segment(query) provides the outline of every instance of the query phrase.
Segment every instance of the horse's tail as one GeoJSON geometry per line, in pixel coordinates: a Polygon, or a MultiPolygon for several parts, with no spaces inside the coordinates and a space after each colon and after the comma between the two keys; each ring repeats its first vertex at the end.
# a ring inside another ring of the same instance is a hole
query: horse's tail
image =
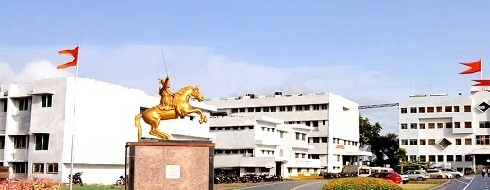
{"type": "Polygon", "coordinates": [[[137,114],[139,115],[135,116],[135,125],[138,129],[138,140],[141,139],[142,133],[142,129],[141,127],[140,120],[142,116],[142,114],[137,114]]]}

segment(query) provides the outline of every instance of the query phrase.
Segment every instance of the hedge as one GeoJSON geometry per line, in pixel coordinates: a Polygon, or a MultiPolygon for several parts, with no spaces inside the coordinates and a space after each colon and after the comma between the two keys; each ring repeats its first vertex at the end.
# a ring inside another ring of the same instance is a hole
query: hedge
{"type": "Polygon", "coordinates": [[[0,181],[0,190],[59,190],[61,189],[60,184],[51,179],[41,178],[32,179],[28,178],[22,178],[20,179],[8,179],[0,181]]]}
{"type": "Polygon", "coordinates": [[[356,177],[358,178],[344,178],[329,180],[323,185],[322,190],[402,190],[402,188],[391,180],[388,180],[376,178],[372,178],[368,177],[364,178],[356,177]]]}

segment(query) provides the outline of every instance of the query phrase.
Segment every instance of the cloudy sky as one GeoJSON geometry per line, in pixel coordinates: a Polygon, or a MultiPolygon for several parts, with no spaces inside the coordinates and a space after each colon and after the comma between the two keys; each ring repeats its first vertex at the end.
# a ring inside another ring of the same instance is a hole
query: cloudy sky
{"type": "MultiPolygon", "coordinates": [[[[412,94],[446,93],[453,95],[461,93],[468,95],[472,79],[480,78],[478,74],[461,76],[457,74],[466,68],[457,62],[469,62],[483,58],[484,77],[490,61],[488,25],[490,1],[468,2],[448,0],[432,1],[398,1],[380,2],[356,1],[250,1],[72,1],[63,3],[51,1],[36,2],[0,1],[0,84],[29,82],[36,79],[56,77],[73,76],[76,69],[55,70],[57,65],[69,61],[71,57],[58,55],[57,50],[73,48],[81,42],[79,76],[141,89],[151,95],[156,95],[158,87],[157,78],[166,76],[161,51],[163,50],[173,88],[198,84],[206,98],[242,95],[246,93],[269,94],[279,90],[288,93],[329,92],[343,96],[363,105],[398,102],[412,94]]],[[[386,132],[397,132],[397,108],[379,108],[360,111],[373,122],[380,122],[386,132]]]]}

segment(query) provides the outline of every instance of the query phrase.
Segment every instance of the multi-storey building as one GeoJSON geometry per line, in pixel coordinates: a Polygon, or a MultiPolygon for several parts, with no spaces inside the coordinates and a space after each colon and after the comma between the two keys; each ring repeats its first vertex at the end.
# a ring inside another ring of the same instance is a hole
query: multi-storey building
{"type": "Polygon", "coordinates": [[[490,114],[489,107],[490,93],[488,88],[482,89],[482,87],[472,87],[470,96],[459,95],[453,96],[449,96],[445,94],[427,95],[418,95],[412,96],[400,102],[399,125],[399,133],[400,147],[406,149],[410,160],[418,160],[427,161],[432,163],[434,167],[451,167],[460,170],[471,170],[485,165],[490,166],[490,129],[490,114]]]}
{"type": "MultiPolygon", "coordinates": [[[[217,106],[219,110],[234,118],[241,118],[236,116],[266,116],[280,120],[285,124],[298,124],[307,126],[310,131],[304,131],[309,147],[299,148],[301,147],[293,147],[292,152],[299,155],[306,160],[318,160],[322,169],[331,172],[341,172],[343,165],[350,165],[358,163],[358,156],[366,155],[366,152],[359,151],[359,119],[358,104],[345,98],[331,93],[315,94],[281,95],[283,94],[277,91],[274,96],[259,96],[252,94],[239,97],[217,98],[206,101],[207,104],[217,106]]],[[[233,141],[246,141],[246,136],[234,135],[235,138],[226,140],[222,149],[234,149],[236,145],[233,141]]],[[[289,166],[288,173],[294,173],[295,168],[289,166]]],[[[213,123],[211,127],[219,127],[223,124],[213,123]]],[[[257,150],[261,150],[259,143],[255,143],[257,150]]],[[[275,135],[271,134],[271,138],[280,134],[276,130],[275,135]]],[[[275,156],[277,162],[280,156],[275,156]]],[[[214,164],[218,165],[221,163],[217,162],[214,164]]],[[[296,129],[292,127],[293,132],[296,129]]],[[[218,142],[220,137],[218,133],[218,142]]]]}
{"type": "Polygon", "coordinates": [[[313,149],[313,146],[309,145],[307,133],[313,129],[305,125],[297,124],[284,124],[284,121],[264,116],[241,116],[223,117],[219,116],[211,118],[210,128],[211,132],[216,134],[215,149],[215,166],[217,172],[234,173],[239,174],[242,176],[247,173],[267,173],[271,175],[279,175],[285,177],[294,176],[298,176],[298,173],[315,173],[319,172],[321,168],[319,159],[309,159],[307,155],[309,150],[313,149]]]}
{"type": "MultiPolygon", "coordinates": [[[[74,137],[73,150],[74,162],[74,172],[83,172],[83,181],[89,183],[114,184],[118,177],[124,174],[125,152],[125,143],[137,141],[137,129],[134,124],[136,115],[142,110],[156,105],[159,101],[158,97],[150,96],[140,90],[90,79],[80,78],[60,78],[39,80],[26,84],[17,84],[1,85],[0,90],[0,132],[0,164],[10,167],[10,178],[29,177],[45,177],[52,178],[58,181],[67,182],[71,166],[72,137],[74,137]]],[[[159,129],[172,134],[175,139],[210,140],[216,135],[209,133],[209,124],[199,124],[197,115],[190,115],[182,119],[162,121],[159,129]]],[[[209,111],[216,111],[216,107],[197,102],[191,102],[192,105],[202,109],[205,114],[209,116],[209,111]]],[[[150,127],[142,121],[143,137],[156,138],[148,134],[150,127]]]]}

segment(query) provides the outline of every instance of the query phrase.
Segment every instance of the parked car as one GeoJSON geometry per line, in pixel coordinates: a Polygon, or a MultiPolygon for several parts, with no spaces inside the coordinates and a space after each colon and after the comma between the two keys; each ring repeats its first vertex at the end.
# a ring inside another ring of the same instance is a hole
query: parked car
{"type": "Polygon", "coordinates": [[[405,184],[409,182],[409,178],[408,175],[400,174],[400,175],[402,179],[403,184],[405,184]]]}
{"type": "Polygon", "coordinates": [[[444,168],[440,170],[445,171],[447,171],[452,174],[453,177],[455,178],[459,178],[465,175],[464,174],[464,173],[458,171],[454,169],[453,169],[444,168]]]}
{"type": "Polygon", "coordinates": [[[453,178],[453,175],[448,171],[443,171],[443,172],[446,176],[446,178],[451,179],[453,178]]]}
{"type": "Polygon", "coordinates": [[[394,172],[378,172],[370,175],[369,177],[380,178],[393,181],[394,182],[398,184],[402,184],[403,183],[403,179],[402,178],[398,173],[394,172]]]}
{"type": "Polygon", "coordinates": [[[430,178],[435,178],[440,179],[447,178],[446,174],[441,170],[439,169],[427,169],[426,171],[430,178]]]}
{"type": "Polygon", "coordinates": [[[427,172],[423,170],[409,170],[403,173],[403,174],[408,176],[409,179],[412,180],[422,181],[427,179],[430,178],[429,174],[425,173],[427,172]]]}

